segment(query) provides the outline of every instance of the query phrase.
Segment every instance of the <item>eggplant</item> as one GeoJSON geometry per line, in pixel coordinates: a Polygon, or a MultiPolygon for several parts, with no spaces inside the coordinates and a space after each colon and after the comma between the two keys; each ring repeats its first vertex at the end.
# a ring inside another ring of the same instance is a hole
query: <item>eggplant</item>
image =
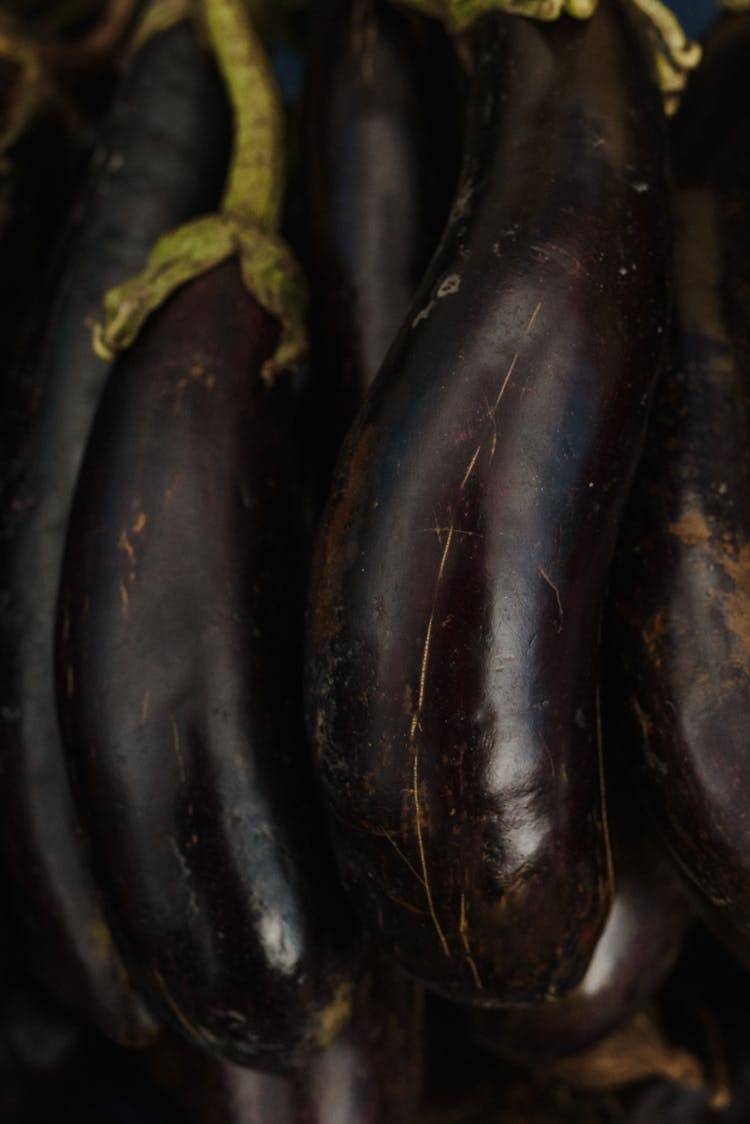
{"type": "Polygon", "coordinates": [[[301,714],[301,655],[306,551],[294,440],[295,398],[291,377],[266,385],[260,373],[278,345],[279,324],[244,287],[238,262],[231,258],[183,286],[150,317],[136,343],[118,360],[105,390],[88,443],[71,516],[61,590],[60,694],[69,753],[107,911],[136,985],[160,1020],[205,1049],[237,1063],[283,1071],[327,1044],[348,1018],[356,934],[335,871],[314,787],[301,714]]]}
{"type": "Polygon", "coordinates": [[[620,545],[612,592],[610,658],[620,701],[632,721],[632,733],[621,756],[705,915],[747,959],[750,954],[750,849],[746,795],[750,780],[747,746],[750,670],[750,338],[746,315],[750,252],[750,146],[747,142],[746,64],[750,57],[750,17],[728,16],[707,45],[705,61],[676,120],[673,141],[676,194],[676,303],[673,360],[660,385],[643,461],[620,545]]]}
{"type": "Polygon", "coordinates": [[[263,46],[241,0],[202,0],[201,15],[234,111],[234,149],[220,208],[159,239],[143,272],[107,294],[94,341],[99,350],[123,352],[107,384],[88,442],[70,521],[60,597],[58,692],[68,751],[109,914],[136,984],[159,1017],[195,1044],[231,1062],[283,1073],[330,1044],[351,1014],[353,985],[360,958],[360,933],[338,880],[317,795],[304,729],[301,684],[304,595],[308,556],[306,513],[296,442],[299,378],[307,347],[303,323],[304,282],[280,231],[284,190],[283,117],[279,93],[263,46]]]}
{"type": "Polygon", "coordinates": [[[61,999],[86,1013],[107,1033],[129,1043],[152,1037],[154,1025],[132,993],[103,916],[71,795],[57,717],[54,671],[55,615],[66,528],[76,475],[108,366],[92,353],[88,321],[96,315],[105,290],[141,265],[153,240],[166,228],[214,205],[225,175],[229,135],[228,108],[212,59],[196,41],[192,28],[183,22],[153,36],[139,48],[124,72],[112,116],[104,130],[93,171],[60,254],[57,280],[43,333],[31,342],[3,391],[2,415],[14,418],[13,441],[4,451],[0,477],[2,551],[0,562],[0,773],[2,780],[1,850],[12,880],[11,904],[23,933],[23,951],[31,971],[61,999]]]}
{"type": "Polygon", "coordinates": [[[568,992],[584,977],[610,904],[612,875],[598,728],[598,639],[606,579],[621,513],[640,449],[649,399],[661,356],[669,293],[669,211],[662,112],[640,36],[628,7],[613,1],[582,24],[565,18],[550,26],[495,13],[479,19],[472,31],[473,74],[464,166],[448,225],[408,315],[346,440],[319,535],[309,598],[307,713],[343,875],[365,921],[410,973],[447,996],[482,1005],[533,1002],[568,992]]]}
{"type": "Polygon", "coordinates": [[[190,1048],[176,1038],[163,1041],[153,1050],[156,1081],[168,1094],[171,1102],[182,1106],[190,1124],[413,1124],[420,1099],[422,1072],[423,1006],[421,989],[376,953],[358,985],[351,1020],[331,1046],[294,1073],[280,1075],[239,1067],[190,1048]]]}
{"type": "Polygon", "coordinates": [[[534,1065],[573,1055],[596,1044],[654,998],[676,964],[692,909],[673,864],[655,834],[637,813],[634,796],[624,779],[608,770],[607,779],[612,836],[615,884],[609,913],[583,981],[565,997],[542,1004],[498,1010],[472,1010],[466,1015],[470,1033],[480,1045],[510,1059],[534,1065]]]}
{"type": "Polygon", "coordinates": [[[383,0],[367,6],[347,0],[321,0],[312,26],[305,103],[306,181],[305,212],[307,270],[311,283],[310,331],[313,366],[316,447],[337,454],[344,436],[404,318],[445,223],[455,187],[460,151],[460,75],[448,38],[437,23],[397,9],[383,0]]]}

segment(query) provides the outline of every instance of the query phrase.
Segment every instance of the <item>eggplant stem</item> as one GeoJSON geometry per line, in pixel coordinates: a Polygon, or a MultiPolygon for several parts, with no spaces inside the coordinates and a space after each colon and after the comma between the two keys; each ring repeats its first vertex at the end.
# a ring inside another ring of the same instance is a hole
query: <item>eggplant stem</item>
{"type": "MultiPolygon", "coordinates": [[[[655,60],[655,76],[663,96],[665,112],[669,115],[676,110],[679,100],[678,95],[685,88],[688,72],[698,66],[701,58],[701,48],[699,44],[688,39],[674,13],[660,0],[631,0],[645,18],[650,34],[655,60]]],[[[395,2],[441,20],[450,34],[459,35],[483,14],[493,11],[545,21],[554,21],[564,13],[578,19],[588,19],[594,14],[599,0],[395,0],[395,2]]],[[[724,0],[725,5],[750,6],[750,0],[724,0]]]]}
{"type": "Polygon", "coordinates": [[[100,65],[108,59],[120,43],[134,19],[140,0],[108,0],[105,12],[88,33],[76,41],[44,43],[40,44],[39,50],[43,63],[57,70],[80,69],[100,65]]]}
{"type": "MultiPolygon", "coordinates": [[[[284,188],[283,113],[277,86],[261,42],[248,18],[246,0],[200,0],[203,26],[225,82],[234,113],[234,147],[225,191],[218,214],[201,217],[160,237],[142,273],[109,291],[104,298],[103,323],[92,326],[92,346],[97,355],[108,362],[134,342],[147,318],[181,286],[237,253],[244,286],[263,308],[278,319],[282,328],[276,350],[260,370],[263,380],[270,385],[278,372],[296,366],[308,350],[305,330],[306,290],[304,277],[289,247],[279,235],[284,188]]],[[[161,11],[168,11],[162,0],[156,0],[161,11]]]]}
{"type": "Polygon", "coordinates": [[[151,0],[142,14],[127,47],[126,59],[136,54],[145,43],[154,36],[186,20],[195,18],[197,0],[151,0]]]}
{"type": "Polygon", "coordinates": [[[679,108],[679,96],[686,86],[688,73],[699,65],[702,54],[701,45],[688,39],[674,13],[659,0],[631,0],[642,15],[651,41],[656,80],[662,94],[665,113],[670,116],[679,108]]]}
{"type": "Polygon", "coordinates": [[[226,85],[235,120],[233,158],[221,207],[221,211],[251,218],[254,223],[271,231],[277,231],[280,225],[285,176],[283,144],[284,128],[281,97],[263,46],[247,16],[243,0],[202,0],[202,12],[210,43],[226,85]]]}

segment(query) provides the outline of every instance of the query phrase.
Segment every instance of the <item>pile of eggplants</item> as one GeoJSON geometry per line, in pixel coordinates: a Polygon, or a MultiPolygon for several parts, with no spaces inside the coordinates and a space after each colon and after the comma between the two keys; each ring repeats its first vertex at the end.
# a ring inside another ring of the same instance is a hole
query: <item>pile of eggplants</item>
{"type": "MultiPolygon", "coordinates": [[[[637,0],[522,5],[444,0],[113,0],[70,7],[81,44],[36,43],[33,26],[64,26],[63,9],[0,12],[0,801],[0,884],[6,905],[0,964],[7,1011],[0,1098],[24,1118],[53,1119],[90,1060],[139,1046],[129,1072],[155,1115],[186,1124],[577,1124],[740,1121],[747,1111],[750,1041],[741,1019],[750,960],[750,538],[750,94],[750,14],[721,14],[698,56],[675,22],[637,0]],[[94,69],[112,104],[94,119],[77,67],[94,69]]],[[[103,1069],[86,1113],[113,1097],[103,1069]]]]}

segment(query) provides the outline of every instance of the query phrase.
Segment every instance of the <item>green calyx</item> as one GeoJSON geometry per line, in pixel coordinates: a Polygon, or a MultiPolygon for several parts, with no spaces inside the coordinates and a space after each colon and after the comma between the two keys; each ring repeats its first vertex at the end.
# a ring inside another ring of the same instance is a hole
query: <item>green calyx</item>
{"type": "Polygon", "coordinates": [[[588,18],[596,8],[597,0],[395,0],[400,4],[441,20],[451,34],[458,34],[465,30],[479,17],[489,12],[503,12],[548,22],[555,20],[564,12],[581,19],[588,18]]]}
{"type": "MultiPolygon", "coordinates": [[[[700,63],[701,47],[687,38],[676,16],[661,0],[631,0],[645,18],[654,56],[655,75],[664,99],[665,112],[669,114],[675,111],[679,102],[679,95],[686,85],[688,73],[700,63]]],[[[394,0],[399,4],[441,20],[450,34],[457,35],[469,28],[479,17],[489,12],[501,12],[549,22],[557,19],[564,14],[580,19],[589,19],[594,13],[600,0],[394,0]]],[[[744,3],[750,6],[750,0],[724,0],[725,3],[744,3]]]]}
{"type": "MultiPolygon", "coordinates": [[[[280,321],[281,331],[277,348],[261,370],[264,380],[270,382],[278,372],[298,365],[307,350],[305,325],[306,289],[304,278],[289,247],[279,235],[285,178],[283,154],[283,113],[277,85],[262,45],[247,15],[248,0],[198,0],[202,25],[221,72],[234,113],[234,140],[232,161],[219,213],[195,220],[159,238],[142,273],[109,291],[105,296],[103,322],[93,327],[93,348],[102,359],[110,360],[133,343],[147,318],[182,285],[236,254],[245,286],[259,304],[280,321]]],[[[178,9],[174,0],[156,0],[155,6],[165,12],[178,9]]]]}
{"type": "Polygon", "coordinates": [[[162,305],[179,287],[236,254],[245,286],[264,308],[279,319],[282,329],[279,343],[275,353],[263,367],[263,380],[270,382],[279,371],[294,366],[306,353],[304,322],[306,291],[304,280],[293,256],[283,240],[249,221],[226,213],[220,213],[197,219],[162,236],[154,247],[145,268],[140,274],[108,292],[104,300],[104,321],[93,328],[93,348],[100,358],[111,362],[117,352],[127,349],[135,340],[149,315],[162,305]]]}

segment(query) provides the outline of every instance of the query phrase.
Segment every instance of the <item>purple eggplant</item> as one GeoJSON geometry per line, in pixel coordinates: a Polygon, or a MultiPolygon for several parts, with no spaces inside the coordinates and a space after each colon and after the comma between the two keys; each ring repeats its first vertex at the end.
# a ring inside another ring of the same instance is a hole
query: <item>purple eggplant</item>
{"type": "Polygon", "coordinates": [[[598,731],[598,640],[605,585],[622,509],[640,448],[667,315],[670,244],[662,111],[643,45],[629,8],[613,0],[583,24],[566,18],[550,26],[495,13],[481,18],[470,35],[473,75],[464,167],[448,225],[409,314],[346,441],[321,528],[309,601],[308,718],[345,880],[366,922],[410,973],[450,997],[485,1005],[532,1002],[566,993],[582,980],[610,906],[612,874],[598,731]]]}
{"type": "Polygon", "coordinates": [[[707,916],[747,958],[750,953],[750,816],[745,795],[750,787],[750,757],[747,751],[750,717],[750,342],[745,300],[750,287],[750,151],[745,67],[750,59],[750,17],[728,15],[711,42],[674,128],[677,289],[673,361],[658,390],[643,461],[618,554],[612,601],[612,679],[633,720],[633,733],[621,752],[661,833],[707,916]]]}
{"type": "Polygon", "coordinates": [[[328,1045],[349,1018],[361,936],[340,885],[315,787],[304,729],[302,706],[303,607],[308,551],[296,434],[299,382],[294,373],[305,351],[300,274],[278,231],[284,187],[281,102],[264,50],[241,0],[204,0],[201,14],[234,111],[234,150],[219,210],[166,234],[153,248],[145,271],[105,297],[105,321],[94,338],[98,349],[121,348],[92,425],[71,514],[60,594],[58,694],[70,762],[105,906],[134,982],[158,1017],[197,1045],[233,1062],[273,1071],[288,1071],[328,1045]],[[121,332],[144,293],[150,298],[157,291],[129,343],[121,332]],[[167,295],[160,287],[171,267],[179,274],[167,295]]]}
{"type": "Polygon", "coordinates": [[[366,6],[347,0],[321,0],[313,23],[305,104],[307,269],[311,282],[311,338],[316,418],[316,449],[321,449],[323,431],[334,455],[404,318],[446,220],[457,176],[460,150],[459,73],[449,40],[436,22],[401,11],[384,0],[366,6]]]}
{"type": "Polygon", "coordinates": [[[291,1075],[270,1074],[237,1066],[185,1046],[176,1039],[168,1040],[155,1049],[154,1072],[171,1100],[183,1106],[190,1124],[414,1124],[420,1098],[423,1056],[422,993],[416,985],[382,958],[374,956],[358,987],[351,1020],[331,1046],[291,1075]]]}
{"type": "Polygon", "coordinates": [[[244,288],[238,264],[230,259],[184,286],[150,318],[137,342],[118,361],[109,380],[90,436],[71,515],[61,595],[60,691],[71,761],[107,911],[134,980],[158,1016],[197,1044],[237,1063],[284,1070],[326,1044],[348,1015],[355,932],[336,877],[307,756],[300,697],[305,546],[294,440],[295,402],[293,380],[278,378],[269,389],[260,374],[278,344],[279,325],[244,288]]]}
{"type": "Polygon", "coordinates": [[[511,1059],[535,1065],[571,1055],[594,1045],[654,998],[675,965],[692,910],[674,866],[638,810],[628,785],[608,770],[608,789],[613,841],[614,891],[609,913],[582,983],[563,998],[532,1006],[468,1012],[467,1019],[471,1034],[481,1045],[511,1059]]]}

